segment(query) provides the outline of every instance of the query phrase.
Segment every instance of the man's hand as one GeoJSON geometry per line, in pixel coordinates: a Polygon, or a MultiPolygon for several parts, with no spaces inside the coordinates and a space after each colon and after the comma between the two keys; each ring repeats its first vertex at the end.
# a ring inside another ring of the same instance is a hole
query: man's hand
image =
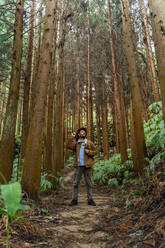
{"type": "Polygon", "coordinates": [[[76,136],[76,132],[73,132],[72,135],[74,138],[76,136]]]}
{"type": "Polygon", "coordinates": [[[85,149],[85,153],[88,154],[89,152],[89,150],[87,149],[85,149]]]}

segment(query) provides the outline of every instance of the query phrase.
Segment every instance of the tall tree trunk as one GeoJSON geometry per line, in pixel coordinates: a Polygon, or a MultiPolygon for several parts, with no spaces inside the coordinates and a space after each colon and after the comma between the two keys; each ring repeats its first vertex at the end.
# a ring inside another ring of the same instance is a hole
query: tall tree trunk
{"type": "Polygon", "coordinates": [[[43,0],[40,0],[39,10],[38,23],[37,22],[38,26],[36,37],[34,43],[33,50],[34,48],[33,57],[33,61],[34,61],[33,65],[32,80],[31,84],[30,101],[29,118],[29,123],[30,121],[34,110],[36,95],[37,95],[37,91],[39,87],[37,84],[38,81],[37,78],[39,66],[40,57],[41,49],[41,41],[42,23],[42,14],[43,0]]]}
{"type": "Polygon", "coordinates": [[[18,109],[17,120],[17,129],[16,127],[17,131],[17,132],[18,137],[21,133],[21,129],[22,119],[22,104],[23,106],[22,102],[23,102],[21,97],[20,97],[18,105],[18,109]]]}
{"type": "MultiPolygon", "coordinates": [[[[53,110],[54,100],[55,82],[55,76],[56,50],[56,42],[57,32],[55,32],[54,35],[54,37],[52,49],[52,57],[50,75],[49,85],[48,98],[48,112],[46,130],[46,139],[45,150],[44,157],[45,155],[44,163],[45,161],[44,166],[45,172],[49,173],[52,172],[53,168],[53,129],[54,131],[53,124],[53,110]]],[[[56,17],[55,24],[57,30],[57,15],[56,17]]],[[[56,9],[57,7],[57,2],[58,0],[56,2],[56,9]]]]}
{"type": "Polygon", "coordinates": [[[96,102],[96,129],[97,143],[97,153],[98,157],[100,157],[100,153],[101,143],[100,131],[101,127],[100,122],[100,104],[99,106],[96,102]]]}
{"type": "Polygon", "coordinates": [[[63,134],[63,110],[64,112],[63,105],[63,101],[64,81],[64,46],[65,42],[66,14],[66,4],[65,0],[62,3],[62,11],[60,27],[59,42],[59,52],[57,76],[57,87],[56,104],[56,108],[55,117],[56,115],[55,122],[55,132],[54,155],[54,159],[53,174],[56,175],[62,169],[63,165],[63,158],[64,154],[63,141],[64,143],[63,134]]]}
{"type": "MultiPolygon", "coordinates": [[[[119,91],[120,95],[121,109],[121,117],[123,121],[121,121],[125,124],[123,126],[125,137],[126,140],[124,141],[125,143],[126,148],[130,147],[129,146],[129,139],[128,124],[128,115],[126,111],[126,106],[125,104],[123,84],[124,81],[122,76],[120,74],[120,93],[119,91]]],[[[122,75],[122,70],[121,73],[122,75]]],[[[128,157],[127,158],[128,160],[128,157]]]]}
{"type": "Polygon", "coordinates": [[[149,115],[148,108],[149,104],[148,103],[148,97],[146,83],[145,76],[141,74],[141,83],[142,91],[142,95],[144,110],[144,117],[146,121],[149,119],[149,115]]]}
{"type": "Polygon", "coordinates": [[[3,118],[5,103],[6,89],[6,83],[3,83],[3,85],[1,89],[1,95],[0,110],[1,115],[0,120],[0,138],[1,140],[1,135],[3,128],[2,130],[3,126],[3,118]]]}
{"type": "Polygon", "coordinates": [[[128,160],[127,152],[126,131],[125,123],[122,117],[122,111],[121,100],[119,90],[119,84],[117,76],[117,72],[116,65],[115,56],[114,45],[112,28],[111,9],[110,4],[110,0],[108,0],[108,11],[109,23],[110,41],[110,46],[112,58],[113,80],[114,78],[114,95],[116,108],[117,122],[120,124],[115,127],[118,129],[119,133],[119,141],[121,157],[122,163],[123,163],[128,160]]]}
{"type": "Polygon", "coordinates": [[[37,80],[40,81],[35,84],[39,85],[38,94],[37,94],[35,107],[31,121],[26,145],[23,171],[22,180],[22,186],[24,191],[28,193],[31,198],[39,198],[40,188],[41,166],[42,149],[43,131],[45,112],[45,103],[47,96],[49,77],[52,55],[52,48],[53,42],[54,32],[56,32],[55,27],[56,5],[56,1],[47,0],[45,21],[43,37],[42,45],[41,54],[38,73],[37,80]]]}
{"type": "Polygon", "coordinates": [[[120,124],[119,125],[118,114],[116,105],[115,103],[114,110],[113,120],[114,126],[115,135],[116,147],[116,152],[119,153],[120,153],[120,143],[119,132],[119,128],[118,128],[120,124]]]}
{"type": "Polygon", "coordinates": [[[16,5],[16,11],[14,31],[13,54],[12,66],[10,82],[10,86],[8,100],[6,109],[6,113],[4,122],[4,126],[2,136],[0,147],[0,183],[4,183],[2,176],[6,179],[7,183],[11,178],[13,161],[13,156],[14,142],[15,132],[17,113],[17,108],[19,96],[19,92],[21,72],[22,47],[22,41],[23,23],[24,1],[25,0],[17,0],[16,5]]]}
{"type": "Polygon", "coordinates": [[[146,156],[146,149],[144,131],[143,125],[142,110],[142,106],[141,101],[140,92],[138,84],[138,79],[137,75],[135,58],[134,54],[132,36],[132,30],[130,14],[130,10],[129,1],[127,0],[121,0],[122,5],[122,9],[123,29],[124,33],[125,51],[127,59],[128,65],[128,73],[130,85],[131,92],[132,106],[132,116],[133,120],[132,125],[133,123],[134,140],[135,144],[134,145],[135,148],[134,165],[135,168],[138,168],[138,174],[141,175],[143,174],[143,169],[146,164],[145,158],[146,156]]]}
{"type": "Polygon", "coordinates": [[[71,128],[72,132],[75,131],[75,108],[76,107],[72,106],[71,115],[71,122],[72,130],[71,128]]]}
{"type": "Polygon", "coordinates": [[[65,168],[64,167],[64,149],[65,145],[64,141],[65,143],[64,136],[64,107],[65,103],[64,99],[65,83],[65,70],[64,68],[63,75],[63,86],[62,101],[62,124],[61,122],[62,133],[61,140],[62,138],[61,143],[61,149],[62,153],[61,160],[61,169],[65,168]]]}
{"type": "Polygon", "coordinates": [[[99,86],[98,88],[96,84],[95,88],[96,96],[96,131],[97,147],[97,153],[98,157],[100,157],[101,141],[101,132],[100,134],[101,126],[101,100],[102,100],[100,96],[101,93],[102,95],[102,92],[99,86]]]}
{"type": "Polygon", "coordinates": [[[69,129],[69,108],[68,101],[66,101],[65,104],[65,161],[66,163],[69,158],[69,149],[68,149],[66,144],[67,144],[69,129]]]}
{"type": "Polygon", "coordinates": [[[72,131],[71,124],[71,112],[70,103],[69,105],[68,108],[69,106],[68,112],[69,110],[68,115],[68,120],[69,118],[68,123],[68,133],[71,134],[71,129],[72,131]]]}
{"type": "Polygon", "coordinates": [[[109,157],[109,153],[108,136],[107,119],[107,105],[106,92],[105,88],[106,90],[104,75],[102,75],[102,128],[103,144],[103,149],[104,155],[108,161],[109,157]]]}
{"type": "Polygon", "coordinates": [[[21,147],[20,161],[22,158],[23,160],[26,143],[28,133],[29,125],[29,97],[31,80],[32,64],[32,55],[33,47],[34,29],[34,24],[35,6],[35,0],[32,0],[31,3],[30,19],[29,24],[29,29],[28,40],[26,58],[25,72],[24,89],[24,95],[23,108],[22,127],[21,147]]]}
{"type": "Polygon", "coordinates": [[[130,133],[131,141],[130,139],[131,154],[134,165],[134,169],[135,175],[138,175],[139,174],[139,170],[138,163],[136,163],[137,157],[136,152],[137,154],[136,149],[136,139],[134,131],[134,126],[133,128],[134,124],[133,116],[132,103],[132,99],[130,102],[130,133]]]}
{"type": "Polygon", "coordinates": [[[164,122],[165,120],[165,10],[165,1],[163,0],[156,0],[158,1],[152,0],[148,0],[149,4],[151,19],[152,26],[153,32],[153,38],[155,45],[156,51],[156,55],[158,66],[158,75],[160,83],[161,94],[163,109],[164,122]]]}
{"type": "MultiPolygon", "coordinates": [[[[54,50],[53,48],[52,64],[50,74],[49,88],[48,95],[48,106],[47,110],[48,110],[47,116],[47,120],[45,120],[47,123],[45,133],[45,140],[46,138],[44,157],[44,169],[46,173],[51,173],[53,168],[53,153],[52,155],[53,149],[53,112],[54,98],[55,80],[55,46],[53,46],[54,50]]],[[[55,40],[54,43],[55,45],[55,40]]]]}
{"type": "Polygon", "coordinates": [[[75,129],[78,130],[76,129],[80,128],[80,53],[79,55],[80,44],[78,30],[77,33],[77,53],[76,58],[77,56],[76,61],[76,103],[75,118],[75,129]]]}
{"type": "Polygon", "coordinates": [[[160,101],[160,99],[159,95],[157,79],[155,70],[153,54],[152,53],[151,41],[150,36],[148,25],[146,9],[145,7],[144,0],[140,0],[140,4],[143,16],[143,22],[145,31],[146,45],[148,61],[150,72],[150,76],[152,84],[154,100],[156,102],[160,101]]]}
{"type": "Polygon", "coordinates": [[[87,127],[88,133],[88,139],[93,140],[93,113],[92,96],[92,92],[91,75],[91,49],[90,45],[91,41],[90,30],[90,0],[88,0],[88,92],[87,90],[88,105],[87,103],[88,109],[87,127]]]}

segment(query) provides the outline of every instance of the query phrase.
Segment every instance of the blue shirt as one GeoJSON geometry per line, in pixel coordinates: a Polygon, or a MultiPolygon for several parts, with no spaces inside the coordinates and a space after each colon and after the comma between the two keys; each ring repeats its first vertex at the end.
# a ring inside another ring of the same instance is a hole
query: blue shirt
{"type": "Polygon", "coordinates": [[[81,146],[78,159],[78,166],[85,166],[84,155],[84,153],[85,143],[82,143],[81,146]]]}

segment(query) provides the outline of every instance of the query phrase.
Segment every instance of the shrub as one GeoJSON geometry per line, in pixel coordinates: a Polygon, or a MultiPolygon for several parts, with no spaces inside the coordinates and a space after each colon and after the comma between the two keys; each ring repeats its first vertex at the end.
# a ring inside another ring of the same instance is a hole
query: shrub
{"type": "Polygon", "coordinates": [[[116,154],[108,160],[100,161],[99,161],[95,164],[93,169],[94,171],[92,179],[94,183],[101,185],[117,186],[118,184],[123,183],[121,182],[125,180],[127,181],[131,178],[133,177],[132,168],[133,168],[132,163],[133,162],[129,160],[127,161],[123,164],[121,162],[121,158],[120,154],[116,154]],[[130,171],[131,169],[131,173],[130,171]]]}

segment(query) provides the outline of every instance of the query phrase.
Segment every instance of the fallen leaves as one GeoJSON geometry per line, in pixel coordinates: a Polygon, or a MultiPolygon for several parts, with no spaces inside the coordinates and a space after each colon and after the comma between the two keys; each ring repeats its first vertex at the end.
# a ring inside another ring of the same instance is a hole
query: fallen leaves
{"type": "Polygon", "coordinates": [[[144,240],[143,243],[149,245],[153,246],[154,248],[156,245],[156,243],[154,239],[150,240],[144,240]]]}
{"type": "Polygon", "coordinates": [[[114,226],[105,228],[105,230],[111,233],[112,233],[116,232],[119,237],[121,233],[128,233],[133,229],[130,227],[126,226],[126,224],[124,223],[121,224],[117,226],[114,226]]]}
{"type": "Polygon", "coordinates": [[[158,236],[160,238],[165,239],[165,220],[157,220],[155,228],[155,232],[158,236]]]}

